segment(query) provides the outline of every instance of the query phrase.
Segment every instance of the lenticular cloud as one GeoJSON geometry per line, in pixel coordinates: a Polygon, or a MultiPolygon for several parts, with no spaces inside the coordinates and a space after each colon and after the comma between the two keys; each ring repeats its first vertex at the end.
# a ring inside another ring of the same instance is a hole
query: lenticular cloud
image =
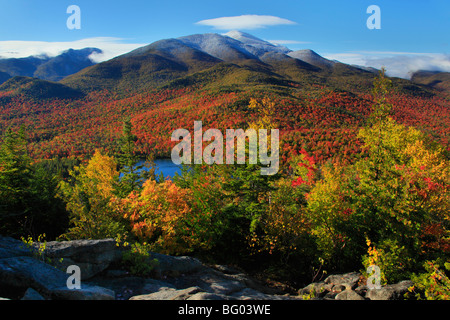
{"type": "Polygon", "coordinates": [[[211,26],[217,29],[223,30],[240,29],[256,29],[263,28],[268,26],[283,25],[291,25],[296,24],[295,22],[282,18],[274,16],[264,15],[240,15],[242,16],[223,17],[211,19],[203,20],[196,23],[202,25],[211,26]]]}

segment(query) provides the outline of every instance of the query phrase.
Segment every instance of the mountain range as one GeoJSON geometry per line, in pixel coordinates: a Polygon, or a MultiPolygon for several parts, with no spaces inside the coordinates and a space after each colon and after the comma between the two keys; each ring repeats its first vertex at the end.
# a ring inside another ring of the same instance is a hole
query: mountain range
{"type": "Polygon", "coordinates": [[[171,39],[161,40],[135,50],[129,53],[85,69],[62,80],[61,83],[83,91],[102,89],[115,89],[156,87],[165,85],[174,86],[182,86],[196,84],[206,84],[210,86],[256,85],[262,84],[285,85],[290,82],[295,82],[301,84],[322,84],[328,82],[334,83],[335,77],[356,75],[367,80],[373,76],[370,72],[361,69],[325,59],[311,50],[292,51],[282,46],[277,46],[248,34],[236,30],[223,35],[217,34],[200,34],[171,39]]]}
{"type": "Polygon", "coordinates": [[[91,65],[95,64],[90,57],[93,53],[101,53],[102,51],[97,48],[86,48],[79,50],[69,49],[54,57],[50,57],[45,55],[37,56],[33,56],[22,58],[0,58],[0,84],[11,78],[17,76],[21,76],[32,77],[45,80],[54,81],[58,81],[69,75],[73,74],[91,65]]]}
{"type": "MultiPolygon", "coordinates": [[[[24,83],[31,87],[45,87],[47,81],[58,82],[58,86],[49,82],[50,89],[44,90],[49,97],[74,96],[96,90],[144,90],[162,87],[182,87],[194,85],[216,88],[256,87],[269,85],[280,88],[292,86],[325,86],[341,90],[352,91],[370,87],[378,70],[371,68],[350,65],[326,59],[310,49],[293,51],[283,46],[273,44],[240,31],[231,31],[225,34],[212,33],[191,35],[173,39],[166,39],[158,41],[107,61],[96,64],[89,57],[94,53],[100,53],[101,49],[93,48],[78,50],[71,49],[55,57],[32,57],[17,59],[0,59],[0,83],[5,82],[0,87],[0,91],[5,91],[24,83]],[[14,79],[15,76],[30,77],[30,79],[14,79]],[[52,94],[55,88],[58,94],[52,94]],[[35,79],[42,79],[37,84],[35,79]],[[63,92],[67,87],[67,95],[63,92]]],[[[448,90],[448,73],[421,72],[412,76],[412,81],[398,78],[393,79],[394,84],[399,90],[414,94],[430,94],[430,89],[448,90]]],[[[26,87],[21,91],[26,92],[26,87]]]]}

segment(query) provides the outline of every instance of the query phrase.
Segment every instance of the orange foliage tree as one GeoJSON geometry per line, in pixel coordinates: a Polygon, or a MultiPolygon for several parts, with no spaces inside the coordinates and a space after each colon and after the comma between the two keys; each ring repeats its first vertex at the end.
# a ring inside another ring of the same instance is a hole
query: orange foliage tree
{"type": "Polygon", "coordinates": [[[195,223],[203,224],[198,220],[202,219],[194,203],[193,191],[189,189],[180,187],[170,180],[166,180],[160,183],[152,179],[150,179],[145,182],[141,191],[134,191],[127,197],[123,199],[116,199],[115,204],[116,210],[122,214],[124,218],[128,220],[131,226],[131,231],[136,238],[142,242],[149,242],[154,250],[168,254],[182,254],[193,250],[202,246],[204,240],[202,232],[207,230],[207,226],[199,232],[197,232],[199,228],[195,229],[195,223]]]}

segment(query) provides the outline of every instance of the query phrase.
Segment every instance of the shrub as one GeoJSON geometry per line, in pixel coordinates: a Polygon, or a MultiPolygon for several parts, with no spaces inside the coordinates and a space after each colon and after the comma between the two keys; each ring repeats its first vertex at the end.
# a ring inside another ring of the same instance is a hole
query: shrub
{"type": "MultiPolygon", "coordinates": [[[[419,274],[415,274],[412,278],[414,285],[409,288],[409,296],[413,295],[416,298],[420,300],[450,300],[450,280],[444,269],[443,271],[437,261],[427,261],[424,265],[426,272],[419,274]]],[[[444,263],[447,274],[450,270],[450,263],[448,262],[444,263]]]]}
{"type": "Polygon", "coordinates": [[[151,259],[150,252],[151,246],[144,242],[145,243],[136,243],[132,244],[128,250],[123,253],[122,260],[123,265],[134,275],[139,276],[149,276],[154,269],[159,263],[157,259],[151,259]]]}
{"type": "Polygon", "coordinates": [[[377,247],[368,238],[367,240],[368,250],[367,255],[363,256],[362,263],[365,269],[361,273],[367,277],[369,276],[366,272],[369,266],[374,265],[380,268],[380,280],[381,285],[385,285],[389,283],[395,283],[410,278],[410,270],[412,270],[414,266],[413,259],[404,246],[399,246],[398,241],[388,239],[377,247]]]}

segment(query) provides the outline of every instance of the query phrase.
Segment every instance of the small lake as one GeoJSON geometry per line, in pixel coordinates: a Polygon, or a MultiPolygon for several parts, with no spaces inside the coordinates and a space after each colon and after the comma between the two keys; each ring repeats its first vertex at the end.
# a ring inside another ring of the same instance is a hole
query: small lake
{"type": "MultiPolygon", "coordinates": [[[[157,177],[162,171],[164,178],[170,177],[170,178],[174,177],[175,173],[181,174],[181,165],[177,165],[173,163],[171,159],[156,159],[154,161],[156,165],[156,173],[157,177]]],[[[142,164],[146,161],[140,161],[138,165],[142,164]]]]}
{"type": "Polygon", "coordinates": [[[158,175],[161,171],[163,173],[164,177],[173,177],[176,173],[181,174],[181,165],[175,165],[171,159],[158,159],[154,161],[156,165],[157,169],[157,173],[158,175]]]}

